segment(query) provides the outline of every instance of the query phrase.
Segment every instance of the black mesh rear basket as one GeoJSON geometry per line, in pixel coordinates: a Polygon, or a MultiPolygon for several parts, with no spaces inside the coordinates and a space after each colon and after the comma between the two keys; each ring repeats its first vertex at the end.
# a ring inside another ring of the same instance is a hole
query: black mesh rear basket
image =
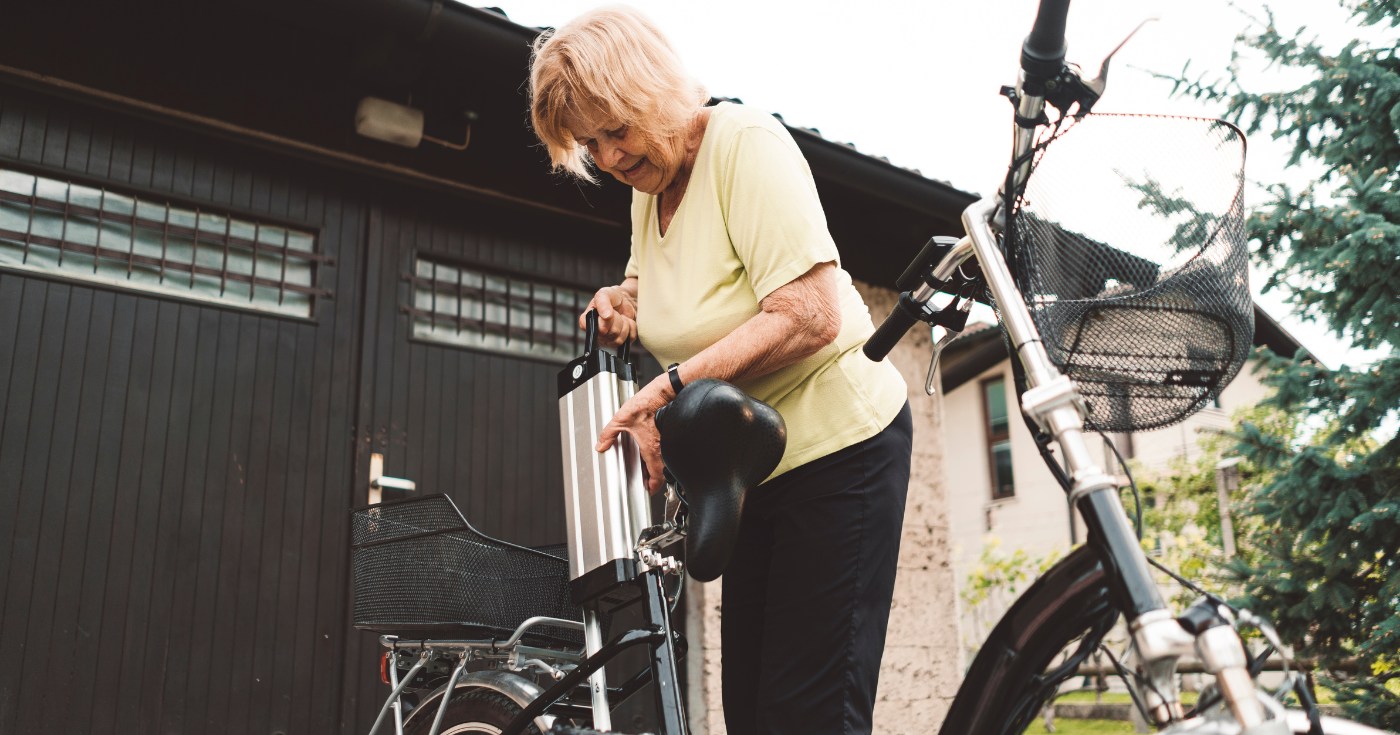
{"type": "Polygon", "coordinates": [[[1040,144],[1033,173],[1015,205],[1007,245],[1008,261],[1053,363],[1077,383],[1088,404],[1090,427],[1112,432],[1144,431],[1173,424],[1195,413],[1234,378],[1247,356],[1252,343],[1253,319],[1242,216],[1244,138],[1236,127],[1217,120],[1117,115],[1088,115],[1040,144]]]}
{"type": "MultiPolygon", "coordinates": [[[[582,613],[570,600],[568,560],[560,555],[524,548],[487,537],[471,527],[448,496],[432,495],[360,508],[353,511],[352,552],[355,627],[412,638],[506,638],[525,620],[536,615],[579,621],[582,613]]],[[[582,631],[554,626],[534,627],[525,640],[538,645],[582,645],[582,631]]]]}

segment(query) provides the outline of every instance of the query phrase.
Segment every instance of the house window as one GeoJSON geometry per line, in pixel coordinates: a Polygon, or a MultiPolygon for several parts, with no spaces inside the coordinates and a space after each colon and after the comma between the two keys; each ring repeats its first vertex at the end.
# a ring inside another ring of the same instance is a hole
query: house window
{"type": "Polygon", "coordinates": [[[593,292],[521,275],[489,270],[419,254],[411,278],[413,303],[408,309],[413,319],[413,337],[433,342],[566,363],[582,354],[584,333],[578,328],[578,318],[593,296],[593,292]]]}
{"type": "Polygon", "coordinates": [[[315,297],[330,295],[316,286],[318,266],[330,260],[317,252],[313,233],[227,214],[0,168],[0,268],[45,274],[128,290],[137,290],[302,318],[312,317],[315,297]]]}
{"type": "Polygon", "coordinates": [[[985,423],[993,499],[1014,497],[1014,481],[1012,467],[1012,451],[1009,430],[1009,417],[1006,390],[1006,381],[1001,377],[982,382],[984,411],[986,418],[985,423]]]}

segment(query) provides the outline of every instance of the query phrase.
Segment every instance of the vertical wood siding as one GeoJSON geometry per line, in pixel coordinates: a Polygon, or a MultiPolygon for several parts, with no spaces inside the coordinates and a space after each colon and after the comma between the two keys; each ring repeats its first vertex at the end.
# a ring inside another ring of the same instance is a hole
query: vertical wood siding
{"type": "Polygon", "coordinates": [[[0,733],[364,733],[387,692],[377,680],[375,636],[350,629],[348,606],[348,508],[365,503],[369,453],[385,453],[387,474],[417,480],[421,492],[448,492],[481,531],[530,546],[564,539],[555,364],[412,341],[407,281],[415,251],[589,288],[619,280],[622,264],[597,256],[597,242],[564,243],[521,215],[470,204],[429,205],[378,184],[344,192],[346,178],[222,142],[0,86],[0,164],[251,216],[300,223],[317,230],[320,251],[337,259],[320,273],[317,284],[333,291],[310,323],[0,270],[0,556],[0,733]]]}
{"type": "Polygon", "coordinates": [[[338,259],[319,278],[337,297],[319,303],[314,324],[0,272],[0,476],[7,479],[0,506],[0,661],[0,733],[320,733],[334,729],[340,708],[346,613],[347,508],[351,502],[355,377],[359,344],[358,303],[364,208],[326,192],[267,157],[11,90],[0,90],[0,161],[61,177],[69,175],[123,189],[316,226],[322,250],[338,259]]]}

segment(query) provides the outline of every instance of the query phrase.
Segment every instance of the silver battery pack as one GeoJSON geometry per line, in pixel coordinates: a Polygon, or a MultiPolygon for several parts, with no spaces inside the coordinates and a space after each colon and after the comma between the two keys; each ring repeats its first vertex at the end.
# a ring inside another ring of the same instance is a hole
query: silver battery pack
{"type": "Polygon", "coordinates": [[[599,453],[595,449],[599,434],[625,400],[637,391],[628,365],[603,350],[593,350],[567,365],[559,375],[561,440],[566,519],[573,601],[586,607],[610,607],[632,599],[634,589],[617,589],[620,584],[636,577],[636,543],[641,532],[650,525],[650,505],[642,475],[639,452],[625,433],[609,450],[599,453]]]}
{"type": "MultiPolygon", "coordinates": [[[[625,401],[637,392],[624,351],[620,359],[595,348],[596,317],[589,315],[589,332],[583,356],[569,363],[558,376],[561,438],[571,596],[583,609],[586,654],[594,655],[603,647],[601,615],[642,595],[640,586],[628,583],[637,576],[636,542],[650,522],[648,498],[643,480],[639,453],[628,435],[622,434],[609,450],[600,453],[595,449],[600,433],[625,401]]],[[[589,676],[594,728],[605,731],[611,729],[605,670],[600,669],[589,676]]]]}
{"type": "MultiPolygon", "coordinates": [[[[630,435],[624,434],[622,438],[624,446],[622,455],[625,469],[626,493],[629,511],[628,519],[630,538],[634,544],[645,530],[652,525],[650,495],[647,490],[641,460],[640,453],[630,435]]],[[[628,361],[628,349],[624,347],[618,363],[618,381],[619,405],[630,399],[637,393],[638,387],[633,366],[628,361]]]]}

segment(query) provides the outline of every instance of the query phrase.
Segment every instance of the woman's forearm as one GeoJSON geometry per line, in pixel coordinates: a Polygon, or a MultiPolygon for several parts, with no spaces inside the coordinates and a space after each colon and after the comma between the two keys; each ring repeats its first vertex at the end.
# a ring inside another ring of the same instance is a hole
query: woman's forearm
{"type": "MultiPolygon", "coordinates": [[[[774,291],[760,303],[761,311],[732,332],[685,362],[679,371],[682,382],[689,382],[708,377],[732,381],[760,376],[795,363],[815,353],[834,340],[841,327],[834,263],[824,263],[814,267],[802,276],[774,291]]],[[[624,431],[632,436],[647,470],[649,491],[655,493],[662,487],[663,464],[660,452],[660,438],[655,425],[655,413],[676,396],[666,375],[661,375],[645,385],[621,407],[599,434],[596,450],[602,453],[612,447],[618,435],[624,431]]],[[[635,289],[635,279],[628,279],[635,289]]]]}
{"type": "Polygon", "coordinates": [[[796,363],[814,354],[833,341],[840,332],[841,323],[835,266],[831,263],[822,263],[772,293],[761,302],[761,311],[732,332],[688,360],[680,368],[680,376],[684,383],[707,377],[730,381],[759,377],[796,363]]]}
{"type": "Polygon", "coordinates": [[[637,277],[634,276],[625,278],[623,282],[617,286],[622,289],[630,298],[634,306],[637,300],[639,291],[638,286],[639,281],[637,277]]]}

